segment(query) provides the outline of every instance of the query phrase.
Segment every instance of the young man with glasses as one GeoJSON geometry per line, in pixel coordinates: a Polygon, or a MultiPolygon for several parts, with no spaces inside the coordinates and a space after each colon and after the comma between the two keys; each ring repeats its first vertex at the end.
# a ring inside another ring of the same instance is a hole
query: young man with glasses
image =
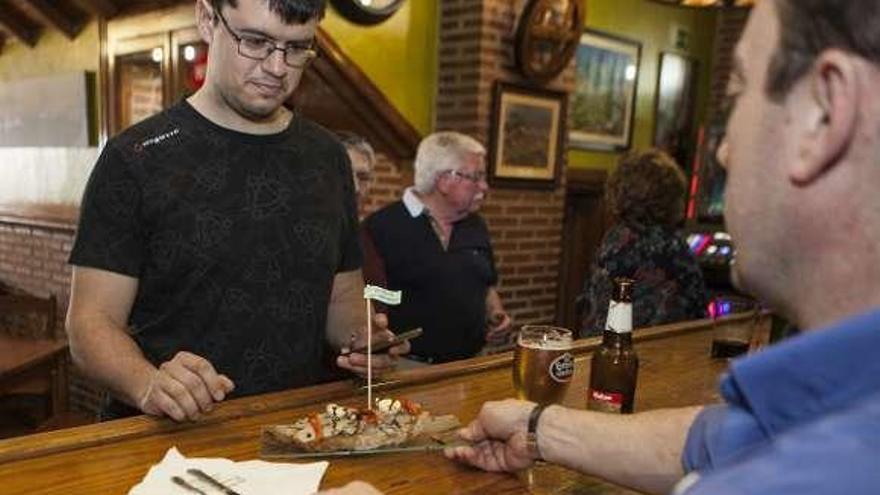
{"type": "MultiPolygon", "coordinates": [[[[317,26],[324,13],[324,0],[197,0],[196,14],[199,33],[210,46],[205,85],[191,97],[110,139],[96,165],[83,198],[80,223],[70,262],[74,266],[68,329],[75,364],[109,390],[112,397],[102,413],[107,418],[143,413],[191,421],[212,410],[216,403],[231,395],[248,395],[313,384],[329,376],[322,360],[329,344],[336,349],[365,340],[357,217],[349,159],[334,135],[282,106],[298,85],[304,69],[313,57],[317,26]]],[[[337,358],[337,366],[363,373],[367,357],[357,354],[337,358]]],[[[391,338],[383,316],[373,326],[375,340],[391,338]]],[[[373,366],[381,371],[392,363],[388,355],[373,359],[373,366]]],[[[391,350],[393,355],[407,350],[405,345],[391,350]]]]}
{"type": "Polygon", "coordinates": [[[505,343],[511,326],[495,287],[497,280],[490,237],[484,221],[477,213],[488,190],[485,168],[485,148],[473,138],[454,132],[439,132],[429,136],[420,143],[414,165],[415,177],[414,186],[407,189],[402,199],[370,215],[364,222],[365,275],[368,281],[404,292],[403,304],[386,309],[391,327],[401,331],[422,326],[425,334],[412,341],[412,359],[433,363],[463,359],[477,354],[486,344],[505,343]]]}

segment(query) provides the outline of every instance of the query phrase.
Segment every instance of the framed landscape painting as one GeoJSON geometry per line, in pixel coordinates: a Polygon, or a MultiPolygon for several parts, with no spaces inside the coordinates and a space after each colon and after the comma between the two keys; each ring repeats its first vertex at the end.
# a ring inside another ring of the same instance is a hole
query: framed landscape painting
{"type": "Polygon", "coordinates": [[[559,180],[564,136],[566,97],[564,93],[529,88],[503,83],[496,83],[490,150],[490,181],[493,185],[535,188],[555,188],[559,180]]]}
{"type": "Polygon", "coordinates": [[[576,56],[576,84],[571,107],[571,127],[569,138],[571,147],[585,149],[615,151],[630,148],[641,50],[641,42],[589,29],[583,33],[576,56]]]}

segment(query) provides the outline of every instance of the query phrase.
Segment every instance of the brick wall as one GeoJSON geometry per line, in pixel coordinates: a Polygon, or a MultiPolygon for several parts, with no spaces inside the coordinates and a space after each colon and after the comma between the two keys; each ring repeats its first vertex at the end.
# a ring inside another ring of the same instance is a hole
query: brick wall
{"type": "MultiPolygon", "coordinates": [[[[502,81],[529,85],[516,72],[513,46],[517,17],[523,3],[506,0],[444,0],[441,4],[438,91],[436,102],[436,130],[454,130],[471,135],[488,146],[495,81],[502,81]]],[[[564,203],[564,179],[563,184],[554,191],[492,188],[481,212],[487,222],[492,237],[500,279],[499,290],[506,308],[517,324],[554,321],[561,250],[564,203]]],[[[367,214],[401,197],[403,189],[412,184],[412,168],[410,163],[395,163],[380,156],[372,188],[361,209],[361,214],[367,214]]],[[[573,70],[569,70],[548,87],[569,92],[574,86],[573,70]]]]}
{"type": "Polygon", "coordinates": [[[71,248],[73,232],[68,228],[49,228],[0,222],[0,280],[14,288],[42,297],[54,294],[58,300],[58,327],[55,331],[55,336],[60,337],[64,335],[63,322],[69,295],[69,284],[70,270],[66,262],[71,248]]]}
{"type": "Polygon", "coordinates": [[[384,206],[401,198],[405,188],[413,184],[413,170],[410,163],[398,163],[379,153],[374,168],[373,179],[366,197],[360,204],[360,216],[363,218],[384,206]]]}
{"type": "MultiPolygon", "coordinates": [[[[524,3],[505,0],[444,0],[441,4],[438,85],[436,124],[438,130],[449,129],[467,133],[485,143],[489,143],[493,103],[494,86],[497,81],[529,85],[515,70],[514,42],[517,19],[524,3]]],[[[489,226],[495,248],[500,278],[499,290],[506,307],[517,323],[554,322],[561,250],[564,203],[564,180],[555,191],[492,188],[482,212],[489,226]]],[[[570,92],[574,86],[573,67],[545,87],[570,92]]]]}
{"type": "Polygon", "coordinates": [[[123,92],[120,99],[121,103],[120,113],[121,121],[130,125],[141,121],[161,111],[163,107],[163,82],[161,70],[156,63],[130,63],[119,66],[119,86],[123,92]]]}

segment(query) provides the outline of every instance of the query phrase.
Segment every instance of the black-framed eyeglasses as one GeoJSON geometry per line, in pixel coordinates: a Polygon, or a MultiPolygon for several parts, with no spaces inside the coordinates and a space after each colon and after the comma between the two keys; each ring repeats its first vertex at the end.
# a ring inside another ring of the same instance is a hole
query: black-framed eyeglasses
{"type": "Polygon", "coordinates": [[[239,55],[254,60],[264,60],[273,54],[276,50],[283,52],[285,64],[293,68],[301,69],[308,65],[317,55],[317,51],[312,48],[312,42],[290,43],[280,47],[275,40],[266,37],[246,34],[240,36],[231,28],[219,9],[214,9],[215,12],[230,35],[237,42],[239,55]]]}
{"type": "Polygon", "coordinates": [[[483,181],[486,181],[487,177],[486,172],[480,171],[479,172],[467,173],[456,170],[447,170],[446,173],[458,177],[468,180],[476,184],[483,181]]]}

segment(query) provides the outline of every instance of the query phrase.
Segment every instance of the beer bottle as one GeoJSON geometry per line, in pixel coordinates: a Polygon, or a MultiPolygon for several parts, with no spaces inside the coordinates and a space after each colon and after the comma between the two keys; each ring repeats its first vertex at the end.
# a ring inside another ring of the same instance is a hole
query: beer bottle
{"type": "Polygon", "coordinates": [[[632,413],[633,409],[638,367],[638,358],[632,344],[632,302],[633,280],[624,278],[614,279],[614,284],[601,345],[594,351],[591,366],[587,408],[591,410],[618,413],[632,413]]]}

